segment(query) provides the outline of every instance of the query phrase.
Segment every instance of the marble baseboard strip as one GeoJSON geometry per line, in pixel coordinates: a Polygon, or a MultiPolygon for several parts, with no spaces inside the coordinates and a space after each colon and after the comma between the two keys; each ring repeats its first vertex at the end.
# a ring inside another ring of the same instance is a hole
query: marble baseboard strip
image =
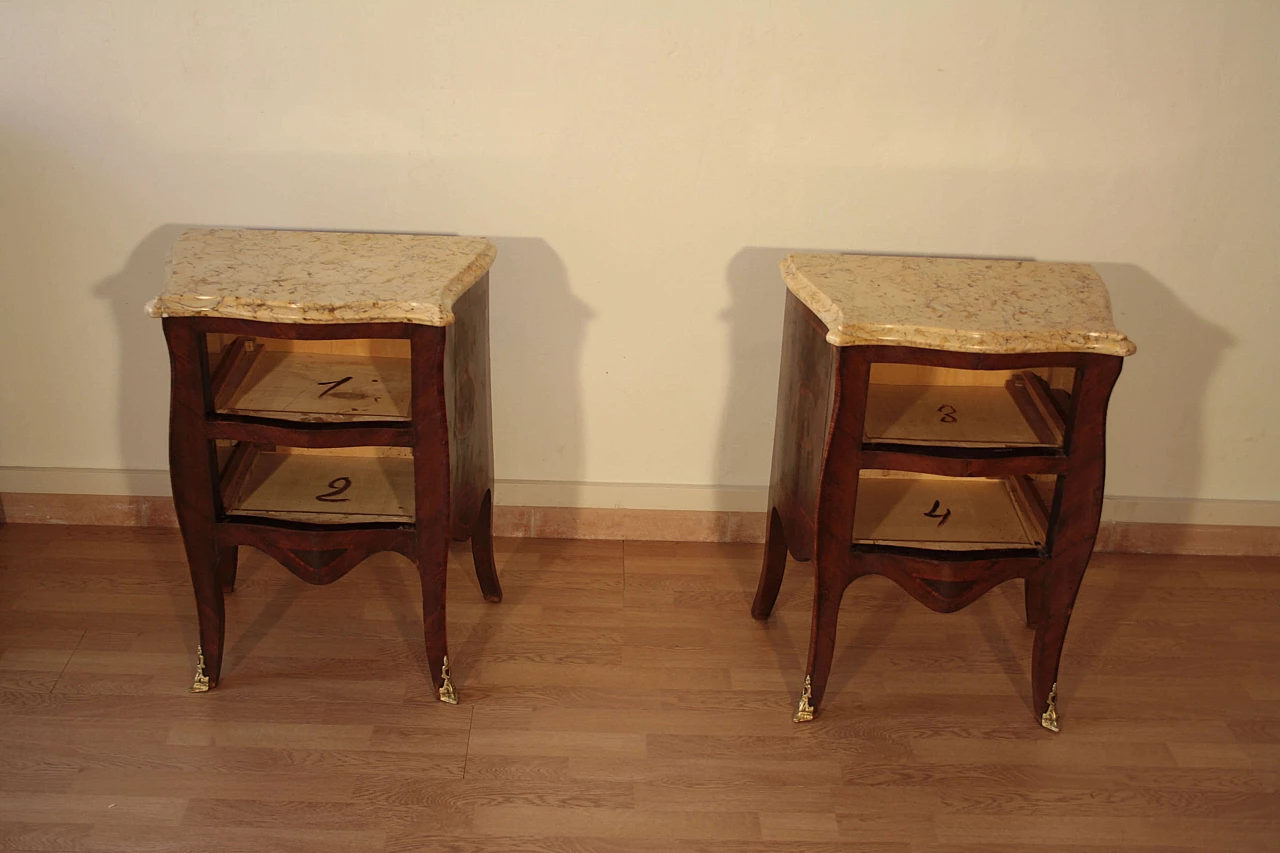
{"type": "MultiPolygon", "coordinates": [[[[497,536],[576,539],[762,543],[765,526],[765,512],[752,512],[571,507],[496,506],[493,531],[497,536]]],[[[1280,526],[1255,526],[1104,521],[1096,543],[1099,552],[1234,556],[1280,556],[1280,526]]],[[[153,527],[177,527],[177,520],[170,497],[71,494],[17,493],[0,493],[0,522],[153,527]]]]}
{"type": "Polygon", "coordinates": [[[20,523],[153,527],[178,527],[177,520],[172,498],[164,496],[22,493],[0,493],[0,523],[20,523]]]}

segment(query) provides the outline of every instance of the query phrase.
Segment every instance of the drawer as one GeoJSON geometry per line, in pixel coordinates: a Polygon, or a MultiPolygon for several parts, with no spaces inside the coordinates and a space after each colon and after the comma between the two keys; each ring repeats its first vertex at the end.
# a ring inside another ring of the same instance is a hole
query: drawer
{"type": "Polygon", "coordinates": [[[853,536],[855,544],[880,545],[952,551],[1039,549],[1045,542],[1048,515],[1041,493],[1027,477],[987,478],[955,478],[882,471],[862,471],[859,482],[853,536]]]}

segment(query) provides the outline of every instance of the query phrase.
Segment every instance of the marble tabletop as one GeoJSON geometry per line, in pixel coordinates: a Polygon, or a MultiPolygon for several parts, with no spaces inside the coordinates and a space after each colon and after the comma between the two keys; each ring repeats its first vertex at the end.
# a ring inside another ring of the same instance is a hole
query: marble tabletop
{"type": "Polygon", "coordinates": [[[943,350],[989,353],[1060,352],[1076,351],[1122,356],[1132,355],[1137,347],[1114,326],[1106,286],[1091,266],[1084,264],[956,258],[879,256],[848,254],[791,254],[782,261],[781,269],[788,288],[828,326],[827,341],[836,346],[897,345],[943,350]]]}
{"type": "Polygon", "coordinates": [[[443,327],[453,323],[452,304],[489,270],[497,249],[486,238],[403,234],[195,228],[181,233],[168,259],[165,290],[146,307],[152,317],[222,317],[282,323],[333,323],[404,322],[443,327]]]}

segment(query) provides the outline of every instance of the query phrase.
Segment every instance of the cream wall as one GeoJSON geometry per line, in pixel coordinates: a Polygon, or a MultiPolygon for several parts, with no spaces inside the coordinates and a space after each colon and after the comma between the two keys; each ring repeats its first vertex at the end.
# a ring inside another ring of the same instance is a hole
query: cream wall
{"type": "Polygon", "coordinates": [[[111,481],[144,493],[166,463],[167,366],[159,324],[142,316],[142,303],[160,287],[163,256],[181,224],[466,233],[493,236],[501,254],[492,276],[497,475],[508,480],[754,487],[767,482],[783,294],[775,263],[794,248],[992,255],[1095,262],[1112,288],[1119,326],[1138,342],[1113,401],[1108,494],[1153,498],[1280,500],[1277,304],[1280,300],[1280,6],[1273,2],[550,2],[0,2],[0,467],[128,470],[111,481]]]}

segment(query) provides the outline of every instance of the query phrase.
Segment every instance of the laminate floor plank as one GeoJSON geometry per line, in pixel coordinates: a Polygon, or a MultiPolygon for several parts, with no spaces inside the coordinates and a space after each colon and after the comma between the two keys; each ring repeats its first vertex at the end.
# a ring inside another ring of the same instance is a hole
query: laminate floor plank
{"type": "Polygon", "coordinates": [[[1004,584],[958,615],[935,615],[884,578],[861,578],[845,594],[832,674],[821,714],[806,726],[791,723],[807,650],[813,579],[811,565],[789,563],[774,616],[761,624],[748,616],[762,553],[756,545],[515,539],[495,543],[504,602],[482,602],[467,545],[451,547],[448,623],[451,669],[463,704],[440,704],[427,676],[416,570],[398,554],[378,554],[332,587],[308,587],[256,550],[242,548],[237,590],[227,598],[228,626],[223,682],[214,692],[190,696],[197,624],[180,540],[174,530],[0,526],[0,851],[448,851],[452,853],[756,853],[780,850],[925,853],[1277,851],[1280,840],[1280,560],[1098,555],[1076,605],[1059,681],[1061,734],[1041,730],[1029,708],[1031,631],[1024,626],[1021,583],[1004,584]]]}

